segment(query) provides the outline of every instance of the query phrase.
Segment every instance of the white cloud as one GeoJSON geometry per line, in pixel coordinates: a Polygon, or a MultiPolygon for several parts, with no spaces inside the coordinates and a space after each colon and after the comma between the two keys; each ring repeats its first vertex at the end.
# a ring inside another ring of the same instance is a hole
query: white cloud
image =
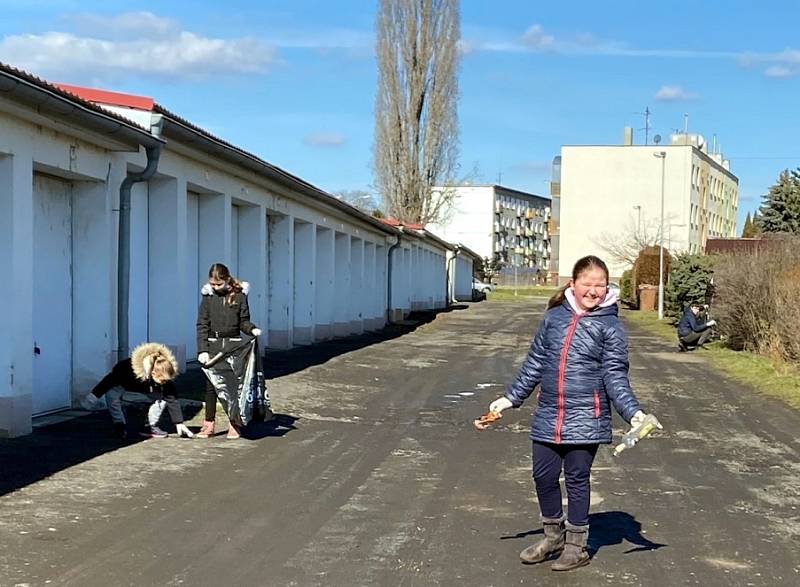
{"type": "Polygon", "coordinates": [[[343,145],[346,141],[345,136],[339,133],[329,132],[316,132],[305,136],[303,140],[306,145],[321,147],[338,147],[343,145]]]}
{"type": "Polygon", "coordinates": [[[546,34],[542,26],[538,24],[533,24],[522,36],[522,43],[529,48],[536,51],[547,50],[552,49],[555,43],[555,37],[552,35],[546,34]]]}
{"type": "Polygon", "coordinates": [[[547,32],[541,24],[533,24],[520,36],[510,35],[502,31],[482,29],[478,27],[463,27],[471,37],[462,41],[462,45],[468,48],[469,52],[480,51],[518,53],[531,52],[548,52],[564,55],[591,55],[621,57],[709,58],[741,58],[741,52],[687,50],[677,49],[644,49],[631,47],[620,41],[599,38],[589,33],[581,32],[562,36],[547,32]]]}
{"type": "Polygon", "coordinates": [[[147,76],[161,76],[199,78],[222,74],[263,74],[276,59],[276,50],[258,39],[246,37],[228,39],[207,37],[183,30],[175,22],[147,13],[126,13],[113,18],[81,14],[74,23],[94,29],[94,34],[83,36],[70,32],[47,32],[40,34],[11,35],[0,39],[0,60],[49,79],[78,82],[87,80],[100,81],[131,73],[147,76]]]}
{"type": "Polygon", "coordinates": [[[786,78],[795,76],[798,72],[797,69],[784,65],[774,65],[767,68],[764,72],[765,76],[773,78],[786,78]]]}
{"type": "Polygon", "coordinates": [[[144,12],[133,12],[110,16],[87,13],[83,13],[65,16],[61,20],[72,27],[76,33],[99,38],[111,39],[151,38],[163,38],[180,32],[180,25],[174,20],[143,11],[144,12]]]}
{"type": "Polygon", "coordinates": [[[685,91],[681,86],[671,85],[664,85],[659,89],[655,95],[655,99],[659,101],[671,102],[695,100],[699,97],[697,94],[685,91]]]}

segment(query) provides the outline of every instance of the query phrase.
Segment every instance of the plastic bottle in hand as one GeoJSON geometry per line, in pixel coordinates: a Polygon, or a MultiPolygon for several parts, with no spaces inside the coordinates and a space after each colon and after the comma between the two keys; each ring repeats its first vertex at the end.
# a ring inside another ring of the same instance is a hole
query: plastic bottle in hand
{"type": "Polygon", "coordinates": [[[622,437],[622,442],[618,444],[613,452],[614,456],[619,456],[623,451],[636,445],[637,442],[651,434],[654,430],[664,428],[653,414],[648,414],[642,422],[638,426],[634,427],[622,437]]]}

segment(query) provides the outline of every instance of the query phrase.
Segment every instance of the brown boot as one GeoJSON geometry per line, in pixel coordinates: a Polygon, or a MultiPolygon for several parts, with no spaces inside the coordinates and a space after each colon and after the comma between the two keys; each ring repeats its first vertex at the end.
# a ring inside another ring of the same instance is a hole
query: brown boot
{"type": "Polygon", "coordinates": [[[195,435],[198,438],[207,438],[212,437],[215,433],[215,421],[204,421],[200,431],[195,435]]]}
{"type": "Polygon", "coordinates": [[[542,518],[544,533],[544,538],[535,544],[524,549],[519,555],[521,560],[525,564],[533,564],[542,562],[546,560],[551,556],[559,552],[564,548],[565,538],[565,534],[564,517],[560,518],[542,518]]]}
{"type": "Polygon", "coordinates": [[[590,563],[590,558],[587,550],[588,534],[589,526],[574,526],[567,522],[566,525],[566,537],[564,549],[560,557],[552,564],[551,569],[555,571],[566,571],[575,569],[590,563]]]}

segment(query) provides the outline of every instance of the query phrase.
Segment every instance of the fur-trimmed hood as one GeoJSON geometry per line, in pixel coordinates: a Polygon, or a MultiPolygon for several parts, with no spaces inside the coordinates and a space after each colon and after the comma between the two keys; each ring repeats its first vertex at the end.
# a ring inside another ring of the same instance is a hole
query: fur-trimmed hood
{"type": "Polygon", "coordinates": [[[178,363],[174,355],[166,345],[154,342],[139,344],[133,351],[131,357],[131,365],[136,378],[143,382],[150,380],[150,375],[154,361],[156,355],[160,355],[169,361],[172,365],[177,376],[179,372],[178,363]]]}
{"type": "MultiPolygon", "coordinates": [[[[205,296],[209,296],[214,295],[214,291],[208,283],[205,283],[201,289],[201,294],[205,296]]],[[[242,288],[242,292],[244,295],[248,295],[250,287],[249,282],[243,281],[241,283],[242,288]]]]}

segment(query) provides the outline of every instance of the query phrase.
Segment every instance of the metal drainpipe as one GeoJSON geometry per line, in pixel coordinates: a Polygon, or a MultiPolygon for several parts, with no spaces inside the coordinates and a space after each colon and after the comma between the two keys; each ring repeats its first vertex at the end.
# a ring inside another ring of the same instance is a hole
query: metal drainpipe
{"type": "MultiPolygon", "coordinates": [[[[120,187],[119,223],[118,240],[118,300],[117,307],[118,355],[117,360],[127,357],[129,350],[129,320],[128,313],[129,309],[130,269],[130,228],[131,188],[134,183],[146,181],[153,177],[156,172],[161,152],[161,144],[154,147],[146,147],[147,164],[142,172],[127,174],[120,187]]],[[[160,135],[161,116],[151,128],[153,134],[160,135]]]]}
{"type": "MultiPolygon", "coordinates": [[[[450,286],[451,276],[450,269],[446,264],[446,307],[449,307],[453,301],[456,301],[455,296],[455,289],[451,300],[450,295],[450,286]]],[[[460,252],[460,245],[455,245],[453,257],[448,261],[448,265],[455,267],[455,263],[460,252]]]]}
{"type": "Polygon", "coordinates": [[[387,254],[388,258],[387,271],[387,307],[386,311],[387,317],[387,323],[391,323],[392,299],[392,286],[393,252],[401,244],[401,236],[397,235],[397,242],[390,246],[387,254]]]}

